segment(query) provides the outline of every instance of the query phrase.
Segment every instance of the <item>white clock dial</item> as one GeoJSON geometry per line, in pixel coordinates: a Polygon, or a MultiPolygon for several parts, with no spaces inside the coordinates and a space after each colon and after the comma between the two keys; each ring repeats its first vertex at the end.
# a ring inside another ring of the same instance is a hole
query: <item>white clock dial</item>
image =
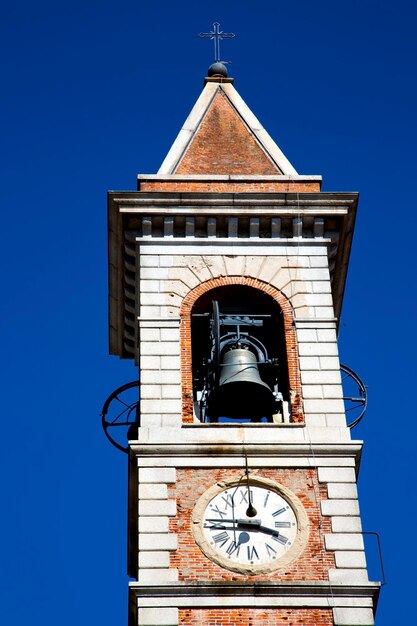
{"type": "Polygon", "coordinates": [[[300,544],[300,522],[303,527],[307,527],[306,516],[300,510],[301,504],[294,504],[294,496],[290,499],[288,490],[280,489],[272,483],[267,485],[265,480],[251,481],[248,486],[244,481],[224,488],[212,488],[198,505],[194,520],[196,524],[194,535],[204,553],[219,564],[235,571],[248,571],[252,573],[263,571],[271,571],[285,562],[289,562],[288,555],[292,552],[299,552],[300,544]]]}

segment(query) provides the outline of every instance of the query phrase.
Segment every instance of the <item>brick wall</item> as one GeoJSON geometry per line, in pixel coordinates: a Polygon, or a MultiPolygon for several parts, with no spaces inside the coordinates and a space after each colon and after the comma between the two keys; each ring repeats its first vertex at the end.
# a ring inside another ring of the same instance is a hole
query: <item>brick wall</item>
{"type": "Polygon", "coordinates": [[[255,626],[328,626],[333,625],[332,609],[244,609],[234,608],[232,609],[179,609],[179,624],[186,626],[218,626],[218,624],[224,625],[255,626]]]}
{"type": "Polygon", "coordinates": [[[269,574],[246,575],[237,573],[224,569],[207,558],[195,543],[191,528],[191,516],[197,500],[210,486],[221,480],[238,480],[242,474],[242,470],[230,469],[177,469],[177,483],[169,486],[168,497],[177,501],[177,516],[170,519],[170,532],[178,535],[178,549],[170,554],[170,567],[178,569],[179,581],[242,581],[283,580],[291,581],[328,580],[328,568],[334,568],[334,559],[333,552],[324,550],[324,534],[331,532],[330,518],[322,517],[320,511],[320,501],[327,498],[327,488],[318,482],[316,469],[262,469],[257,472],[257,476],[267,478],[285,486],[298,496],[308,515],[310,526],[310,532],[307,546],[301,556],[288,565],[269,574]]]}
{"type": "Polygon", "coordinates": [[[175,174],[279,174],[280,172],[275,164],[271,161],[252,135],[223,92],[218,91],[189,147],[176,170],[175,174]]]}

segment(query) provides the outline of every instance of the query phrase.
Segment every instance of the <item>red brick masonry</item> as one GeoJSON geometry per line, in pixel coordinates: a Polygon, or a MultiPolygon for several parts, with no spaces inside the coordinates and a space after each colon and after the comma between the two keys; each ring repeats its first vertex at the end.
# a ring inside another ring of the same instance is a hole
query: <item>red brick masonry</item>
{"type": "Polygon", "coordinates": [[[257,142],[233,107],[223,91],[218,91],[210,105],[206,114],[189,147],[176,170],[175,174],[262,174],[271,175],[280,173],[277,167],[269,158],[257,142]]]}
{"type": "Polygon", "coordinates": [[[229,193],[272,192],[277,193],[314,192],[320,192],[321,182],[311,181],[298,182],[285,180],[281,181],[263,181],[259,182],[251,181],[223,181],[187,181],[181,180],[177,182],[171,181],[148,181],[144,182],[140,181],[140,192],[178,192],[182,193],[191,192],[206,192],[229,193]]]}
{"type": "Polygon", "coordinates": [[[179,609],[179,624],[186,626],[231,626],[235,625],[242,626],[333,626],[332,610],[328,609],[300,609],[288,608],[284,609],[280,608],[276,609],[249,609],[234,608],[230,609],[179,609]]]}
{"type": "Polygon", "coordinates": [[[170,553],[170,567],[178,569],[179,581],[241,581],[328,581],[328,568],[336,567],[333,552],[326,551],[324,545],[324,534],[331,532],[330,518],[320,516],[320,501],[327,498],[327,487],[318,483],[316,469],[262,469],[257,471],[257,476],[266,478],[287,487],[299,498],[307,513],[310,525],[308,543],[303,553],[295,560],[286,566],[271,573],[251,575],[232,572],[221,567],[207,558],[201,551],[195,542],[191,528],[191,518],[194,507],[199,497],[211,486],[222,480],[238,480],[242,475],[244,469],[177,469],[177,483],[169,487],[169,498],[177,500],[177,516],[170,519],[170,533],[175,533],[178,538],[178,549],[170,553]]]}

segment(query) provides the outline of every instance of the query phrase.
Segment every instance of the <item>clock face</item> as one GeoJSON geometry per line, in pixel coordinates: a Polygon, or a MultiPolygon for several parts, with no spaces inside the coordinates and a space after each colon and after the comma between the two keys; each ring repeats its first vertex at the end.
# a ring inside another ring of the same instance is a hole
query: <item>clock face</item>
{"type": "Polygon", "coordinates": [[[301,504],[293,502],[295,497],[289,492],[268,481],[250,480],[249,487],[245,481],[225,487],[217,486],[209,490],[198,503],[193,518],[195,539],[205,554],[220,565],[234,571],[256,573],[272,571],[292,560],[300,550],[301,526],[307,526],[305,513],[300,511],[301,504]]]}

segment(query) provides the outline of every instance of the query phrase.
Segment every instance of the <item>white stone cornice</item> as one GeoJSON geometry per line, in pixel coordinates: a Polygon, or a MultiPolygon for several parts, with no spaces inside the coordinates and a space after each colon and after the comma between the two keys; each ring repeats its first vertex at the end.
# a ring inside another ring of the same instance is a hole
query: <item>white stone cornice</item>
{"type": "Polygon", "coordinates": [[[270,583],[262,581],[257,583],[199,582],[194,584],[179,582],[174,582],[168,585],[143,585],[138,582],[129,582],[129,594],[131,598],[140,599],[140,606],[188,607],[196,608],[200,607],[219,606],[224,608],[236,606],[253,607],[277,607],[293,606],[333,608],[334,607],[375,607],[377,602],[380,590],[380,583],[374,582],[351,584],[330,584],[326,581],[300,582],[274,581],[270,583]]]}
{"type": "MultiPolygon", "coordinates": [[[[198,425],[195,430],[195,441],[173,441],[174,437],[179,439],[176,429],[168,433],[171,441],[155,441],[147,442],[129,441],[130,453],[140,457],[180,457],[184,458],[197,457],[205,457],[208,463],[212,462],[212,458],[231,457],[242,457],[243,451],[250,457],[262,458],[266,457],[274,459],[283,457],[302,458],[310,457],[315,465],[320,465],[319,460],[325,458],[352,457],[359,460],[363,445],[361,441],[355,441],[340,443],[319,443],[313,442],[279,443],[274,436],[275,441],[267,443],[254,443],[243,441],[234,443],[227,440],[227,433],[220,428],[216,432],[210,428],[211,438],[223,443],[198,442],[198,425]]],[[[253,438],[253,429],[248,429],[244,431],[249,439],[253,438]]],[[[207,432],[207,425],[203,425],[203,429],[207,432]]],[[[272,434],[269,428],[268,435],[272,434]]]]}
{"type": "Polygon", "coordinates": [[[318,175],[283,175],[279,174],[267,175],[233,174],[178,174],[165,175],[161,174],[139,174],[137,178],[139,182],[220,182],[286,182],[292,182],[296,183],[303,182],[322,182],[322,176],[318,175]]]}

